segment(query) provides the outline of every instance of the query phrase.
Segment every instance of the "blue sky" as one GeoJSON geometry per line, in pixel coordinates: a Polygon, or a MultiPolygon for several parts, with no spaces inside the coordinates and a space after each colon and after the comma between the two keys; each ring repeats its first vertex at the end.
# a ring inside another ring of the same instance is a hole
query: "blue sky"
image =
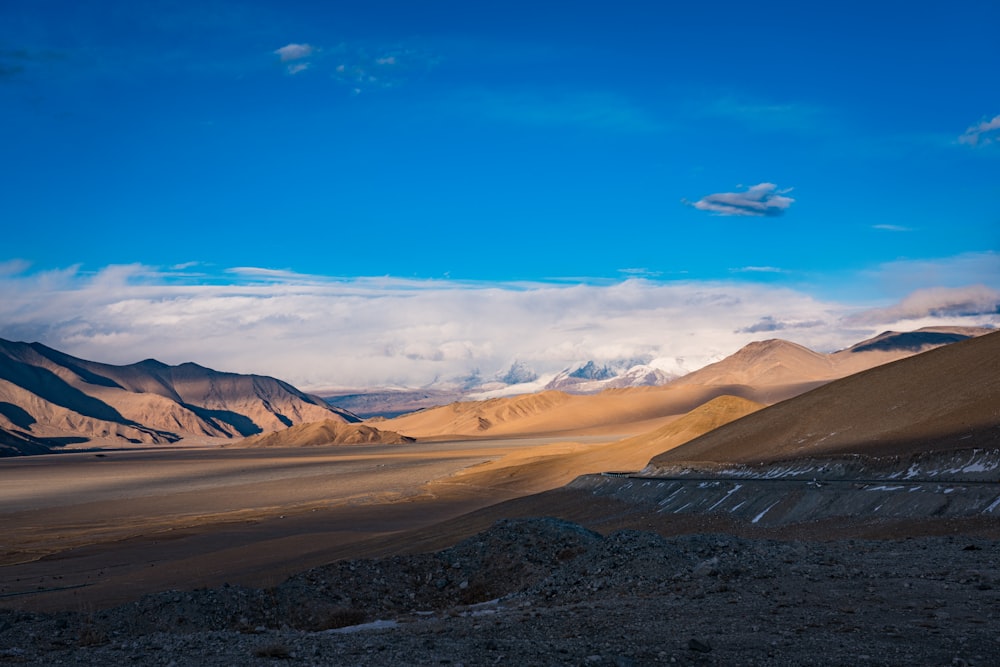
{"type": "Polygon", "coordinates": [[[422,384],[530,358],[541,371],[588,356],[709,359],[766,330],[833,348],[865,333],[857,313],[925,304],[902,324],[996,324],[1000,279],[1000,94],[998,90],[1000,5],[994,2],[910,3],[405,2],[143,2],[8,0],[0,6],[0,150],[3,156],[0,336],[37,340],[117,364],[149,356],[283,375],[312,385],[422,384]],[[588,332],[604,328],[603,297],[632,288],[643,294],[619,329],[576,339],[547,295],[589,317],[588,332]],[[725,309],[703,325],[678,316],[688,295],[709,290],[757,305],[734,322],[725,309]],[[165,314],[156,335],[136,325],[143,317],[110,317],[141,305],[143,311],[184,306],[206,318],[176,331],[165,314]],[[334,336],[299,339],[303,315],[288,294],[325,294],[311,306],[334,336]],[[480,313],[480,331],[454,303],[511,299],[519,304],[497,323],[480,313]],[[376,330],[421,343],[417,353],[386,343],[357,358],[376,330]],[[353,329],[330,313],[358,312],[347,299],[362,299],[370,319],[353,329]],[[241,303],[231,336],[208,319],[241,303]],[[703,354],[674,341],[694,333],[709,347],[703,354]],[[519,328],[509,343],[497,344],[496,325],[519,328]],[[235,355],[233,339],[249,337],[260,341],[235,355]],[[660,306],[671,310],[670,323],[647,319],[660,306]],[[321,372],[315,354],[340,349],[321,372]],[[581,303],[564,297],[579,288],[595,292],[581,303]],[[815,313],[792,313],[801,298],[815,305],[815,313]],[[284,334],[254,329],[262,317],[284,334]],[[626,350],[623,332],[646,337],[626,350]],[[294,360],[275,345],[301,350],[294,360]]]}

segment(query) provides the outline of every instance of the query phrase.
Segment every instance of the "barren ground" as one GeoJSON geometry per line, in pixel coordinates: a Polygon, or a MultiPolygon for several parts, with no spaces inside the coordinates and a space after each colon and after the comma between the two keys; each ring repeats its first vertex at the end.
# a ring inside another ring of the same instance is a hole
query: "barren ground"
{"type": "Polygon", "coordinates": [[[890,521],[852,518],[789,526],[757,526],[718,516],[664,514],[651,507],[567,488],[524,497],[607,461],[599,442],[569,444],[519,440],[286,450],[195,450],[83,453],[0,461],[0,515],[4,561],[0,575],[0,664],[135,665],[331,664],[384,665],[467,664],[688,665],[1000,665],[996,628],[1000,619],[1000,522],[991,517],[890,521]]]}

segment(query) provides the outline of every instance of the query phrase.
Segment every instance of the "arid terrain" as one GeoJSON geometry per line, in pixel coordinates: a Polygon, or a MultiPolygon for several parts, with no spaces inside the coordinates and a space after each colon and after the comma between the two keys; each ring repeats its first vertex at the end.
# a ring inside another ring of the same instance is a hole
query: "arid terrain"
{"type": "MultiPolygon", "coordinates": [[[[844,373],[844,364],[782,342],[757,343],[684,383],[575,396],[557,392],[436,408],[366,426],[333,419],[265,432],[233,448],[208,439],[199,446],[81,451],[0,460],[0,663],[199,665],[262,664],[495,664],[1000,665],[996,631],[1000,606],[1000,334],[992,333],[844,373]]],[[[882,336],[853,354],[885,354],[925,340],[882,336]]]]}

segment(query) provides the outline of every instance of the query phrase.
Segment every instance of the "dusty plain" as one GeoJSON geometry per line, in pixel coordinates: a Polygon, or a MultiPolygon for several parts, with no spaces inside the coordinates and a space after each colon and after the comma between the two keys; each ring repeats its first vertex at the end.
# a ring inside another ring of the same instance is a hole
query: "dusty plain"
{"type": "MultiPolygon", "coordinates": [[[[274,584],[290,574],[344,556],[365,553],[363,547],[349,548],[367,539],[422,527],[525,493],[525,487],[491,483],[480,476],[474,483],[452,483],[453,474],[509,456],[521,457],[553,447],[561,454],[597,448],[604,439],[584,438],[582,443],[559,443],[549,439],[516,439],[281,449],[174,448],[70,453],[0,459],[0,605],[42,610],[97,608],[130,600],[152,591],[236,583],[261,586],[274,584]]],[[[531,476],[524,479],[529,491],[540,490],[531,476]]]]}

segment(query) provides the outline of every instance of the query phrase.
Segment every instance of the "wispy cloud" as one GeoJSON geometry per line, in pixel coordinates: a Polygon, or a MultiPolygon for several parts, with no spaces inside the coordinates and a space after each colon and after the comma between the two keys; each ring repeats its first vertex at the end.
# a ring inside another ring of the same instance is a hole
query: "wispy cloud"
{"type": "Polygon", "coordinates": [[[731,96],[725,96],[699,106],[696,114],[735,121],[749,128],[760,131],[788,131],[800,133],[829,130],[834,123],[829,112],[825,109],[811,105],[799,103],[778,103],[731,96]]]}
{"type": "Polygon", "coordinates": [[[735,273],[771,273],[776,274],[785,273],[785,270],[777,267],[765,266],[747,266],[743,267],[730,269],[730,272],[735,273]]]}
{"type": "Polygon", "coordinates": [[[287,73],[291,75],[297,74],[309,68],[311,63],[306,60],[316,53],[317,49],[310,44],[290,43],[272,52],[279,57],[281,63],[285,64],[287,73]]]}
{"type": "Polygon", "coordinates": [[[29,269],[32,264],[26,260],[20,259],[10,259],[12,260],[0,261],[0,277],[5,276],[11,276],[23,273],[29,269]]]}
{"type": "MultiPolygon", "coordinates": [[[[981,288],[961,292],[919,293],[898,305],[860,311],[856,304],[819,299],[803,291],[760,283],[630,280],[596,284],[469,283],[372,277],[341,279],[247,266],[205,277],[140,265],[112,266],[88,275],[75,268],[28,274],[17,264],[11,272],[0,274],[0,336],[13,340],[37,340],[84,358],[123,364],[154,356],[168,363],[192,361],[223,370],[272,374],[304,387],[417,386],[467,376],[477,368],[486,378],[520,361],[543,375],[588,360],[645,359],[662,368],[693,370],[773,331],[790,330],[795,341],[821,351],[840,349],[889,327],[900,318],[927,314],[930,323],[1000,324],[996,290],[981,288]]],[[[907,319],[905,325],[924,326],[925,320],[907,319]]]]}
{"type": "Polygon", "coordinates": [[[805,329],[826,326],[828,322],[818,319],[803,321],[784,321],[771,315],[767,315],[751,325],[737,329],[735,333],[748,333],[752,334],[764,332],[773,332],[791,329],[805,329]]]}
{"type": "Polygon", "coordinates": [[[876,224],[871,227],[878,230],[896,232],[910,232],[914,230],[909,227],[899,225],[891,224],[876,224]]]}
{"type": "Polygon", "coordinates": [[[989,120],[985,120],[975,125],[969,127],[958,139],[959,143],[974,146],[984,146],[995,142],[1000,135],[1000,114],[989,120]]]}
{"type": "Polygon", "coordinates": [[[725,192],[708,195],[695,202],[683,201],[699,210],[709,211],[720,216],[741,216],[774,217],[782,215],[794,202],[793,198],[785,196],[792,188],[779,190],[775,184],[769,183],[761,183],[749,187],[743,192],[725,192]]]}
{"type": "Polygon", "coordinates": [[[626,268],[617,270],[621,273],[627,276],[637,278],[656,278],[662,276],[664,272],[657,270],[653,270],[641,267],[636,267],[632,268],[626,268]]]}
{"type": "MultiPolygon", "coordinates": [[[[881,264],[876,267],[857,273],[857,280],[872,289],[888,294],[899,296],[931,287],[960,287],[977,284],[983,284],[1000,287],[1000,253],[993,251],[963,253],[952,257],[924,259],[902,259],[881,264]]],[[[838,282],[850,283],[851,279],[846,276],[838,282]]]]}
{"type": "Polygon", "coordinates": [[[479,89],[466,91],[455,96],[447,102],[450,111],[499,122],[544,127],[580,128],[594,130],[609,130],[623,132],[660,132],[664,125],[645,110],[628,99],[615,93],[547,90],[529,90],[507,91],[479,89]]]}
{"type": "Polygon", "coordinates": [[[440,62],[440,57],[424,49],[410,45],[372,45],[356,43],[342,43],[337,46],[329,49],[329,61],[332,65],[332,76],[334,80],[351,88],[355,94],[370,90],[387,89],[396,87],[424,75],[440,62]]]}
{"type": "Polygon", "coordinates": [[[923,289],[913,292],[897,303],[885,308],[877,308],[864,311],[849,318],[851,322],[866,324],[881,322],[900,322],[910,320],[922,320],[944,318],[993,317],[1000,314],[1000,291],[983,285],[972,285],[954,288],[940,287],[923,289]]]}

